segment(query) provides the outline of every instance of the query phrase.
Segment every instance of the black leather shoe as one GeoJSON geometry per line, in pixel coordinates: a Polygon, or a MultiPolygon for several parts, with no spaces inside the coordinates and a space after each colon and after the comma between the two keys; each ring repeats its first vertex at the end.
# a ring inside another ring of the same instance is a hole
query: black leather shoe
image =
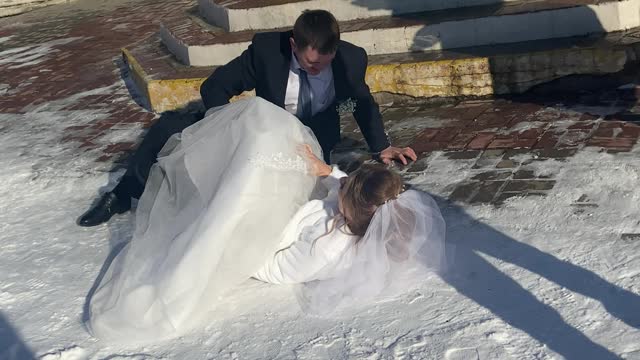
{"type": "Polygon", "coordinates": [[[107,192],[98,202],[98,203],[82,215],[78,223],[80,226],[89,227],[99,225],[108,221],[114,215],[123,213],[131,209],[130,199],[126,201],[120,199],[112,192],[107,192]]]}

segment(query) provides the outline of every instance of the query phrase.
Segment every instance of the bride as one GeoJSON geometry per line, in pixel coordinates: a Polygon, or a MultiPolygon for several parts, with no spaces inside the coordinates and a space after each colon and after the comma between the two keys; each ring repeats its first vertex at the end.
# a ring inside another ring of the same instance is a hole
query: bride
{"type": "Polygon", "coordinates": [[[433,199],[423,192],[406,189],[399,175],[381,166],[365,165],[349,176],[323,162],[320,147],[312,133],[291,114],[259,98],[252,98],[209,110],[206,118],[171,138],[160,153],[136,212],[136,225],[133,239],[116,258],[90,302],[89,330],[99,338],[121,342],[146,342],[178,336],[202,323],[219,298],[250,277],[273,284],[298,284],[297,296],[301,306],[306,311],[322,313],[350,301],[369,299],[378,294],[389,282],[394,270],[416,263],[434,269],[442,267],[444,256],[444,222],[433,199]]]}

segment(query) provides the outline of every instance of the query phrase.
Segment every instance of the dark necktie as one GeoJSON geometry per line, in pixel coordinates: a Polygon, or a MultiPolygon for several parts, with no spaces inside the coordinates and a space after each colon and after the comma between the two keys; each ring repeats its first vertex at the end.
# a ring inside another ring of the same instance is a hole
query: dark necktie
{"type": "Polygon", "coordinates": [[[306,71],[300,68],[299,74],[300,85],[297,110],[296,116],[303,121],[307,121],[311,119],[312,115],[312,99],[311,88],[306,71]]]}

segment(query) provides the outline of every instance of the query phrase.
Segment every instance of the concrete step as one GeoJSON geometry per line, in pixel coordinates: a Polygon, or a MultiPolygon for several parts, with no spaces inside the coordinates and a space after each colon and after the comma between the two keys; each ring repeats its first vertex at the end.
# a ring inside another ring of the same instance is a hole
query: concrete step
{"type": "Polygon", "coordinates": [[[218,26],[230,32],[276,28],[293,26],[296,19],[303,10],[310,9],[325,9],[332,12],[339,21],[345,21],[429,11],[503,3],[518,0],[198,0],[201,15],[213,25],[218,26]]]}
{"type": "MultiPolygon", "coordinates": [[[[341,23],[342,38],[364,48],[371,55],[391,54],[428,51],[569,37],[625,30],[640,26],[640,0],[542,0],[538,1],[515,1],[507,3],[478,6],[348,21],[341,23]]],[[[248,45],[255,31],[227,32],[223,29],[210,26],[204,21],[192,15],[169,22],[164,22],[161,28],[161,38],[165,45],[184,64],[192,66],[212,66],[224,64],[239,55],[248,45]]]]}
{"type": "MultiPolygon", "coordinates": [[[[485,96],[522,93],[537,85],[549,82],[573,74],[604,74],[617,73],[627,66],[638,62],[640,51],[640,27],[629,30],[603,35],[532,41],[488,46],[461,48],[454,50],[437,50],[419,53],[404,53],[388,55],[374,55],[370,57],[366,80],[376,98],[382,103],[398,98],[462,97],[485,96]]],[[[179,62],[161,42],[157,35],[146,41],[123,51],[124,59],[137,86],[151,110],[158,112],[188,107],[201,107],[199,87],[216,67],[188,67],[179,62]]]]}
{"type": "Polygon", "coordinates": [[[66,3],[72,0],[2,0],[0,3],[0,17],[10,16],[15,15],[36,9],[42,7],[57,4],[66,3]]]}

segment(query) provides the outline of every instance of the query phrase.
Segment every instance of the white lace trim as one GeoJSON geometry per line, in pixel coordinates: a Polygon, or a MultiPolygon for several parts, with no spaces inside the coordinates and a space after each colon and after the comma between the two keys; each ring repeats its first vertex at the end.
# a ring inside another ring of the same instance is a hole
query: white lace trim
{"type": "Polygon", "coordinates": [[[284,171],[294,171],[303,173],[307,173],[307,165],[305,160],[301,156],[297,155],[294,157],[286,155],[279,151],[278,153],[267,155],[260,153],[257,154],[253,157],[249,158],[249,163],[257,167],[268,168],[284,171]]]}

